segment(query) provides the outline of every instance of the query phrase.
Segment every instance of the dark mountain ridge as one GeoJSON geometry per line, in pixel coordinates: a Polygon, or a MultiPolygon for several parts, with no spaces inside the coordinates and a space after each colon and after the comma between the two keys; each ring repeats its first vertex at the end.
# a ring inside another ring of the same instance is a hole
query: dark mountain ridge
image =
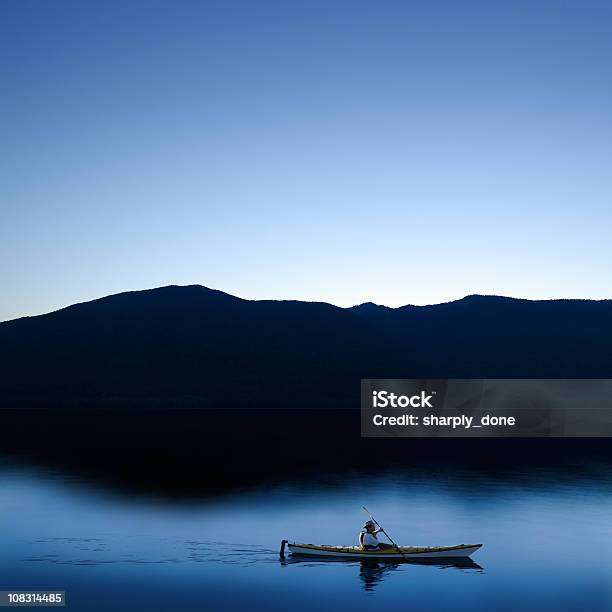
{"type": "Polygon", "coordinates": [[[612,301],[566,300],[533,301],[495,296],[472,296],[439,305],[390,308],[369,303],[345,309],[321,302],[246,300],[200,286],[170,287],[123,293],[71,306],[48,314],[0,323],[0,406],[79,406],[316,407],[357,407],[360,378],[464,377],[469,378],[587,378],[612,377],[612,301]]]}

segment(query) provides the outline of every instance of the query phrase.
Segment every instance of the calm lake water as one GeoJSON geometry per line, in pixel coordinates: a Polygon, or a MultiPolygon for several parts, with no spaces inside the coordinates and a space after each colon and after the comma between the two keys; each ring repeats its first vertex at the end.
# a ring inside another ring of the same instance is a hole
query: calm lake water
{"type": "Polygon", "coordinates": [[[612,471],[609,466],[591,465],[569,476],[553,471],[524,472],[502,479],[465,472],[432,475],[410,469],[259,486],[186,501],[153,496],[121,494],[51,469],[18,466],[5,459],[0,470],[0,589],[65,589],[69,610],[251,610],[324,610],[350,607],[355,610],[403,609],[426,610],[612,610],[612,471]],[[320,543],[353,544],[366,516],[360,505],[368,505],[398,543],[424,545],[482,542],[485,547],[475,554],[472,567],[434,565],[278,560],[280,539],[320,543]]]}

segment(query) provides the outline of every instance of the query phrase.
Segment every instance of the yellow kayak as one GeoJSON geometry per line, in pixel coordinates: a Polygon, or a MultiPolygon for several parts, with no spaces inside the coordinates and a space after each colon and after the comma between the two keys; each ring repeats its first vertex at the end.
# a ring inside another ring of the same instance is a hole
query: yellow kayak
{"type": "Polygon", "coordinates": [[[452,546],[439,546],[427,547],[421,546],[393,547],[375,550],[365,550],[358,546],[351,547],[343,546],[320,545],[290,542],[284,540],[281,544],[281,557],[284,553],[285,543],[291,555],[298,555],[328,557],[389,559],[454,558],[468,557],[480,548],[483,544],[463,544],[452,546]]]}

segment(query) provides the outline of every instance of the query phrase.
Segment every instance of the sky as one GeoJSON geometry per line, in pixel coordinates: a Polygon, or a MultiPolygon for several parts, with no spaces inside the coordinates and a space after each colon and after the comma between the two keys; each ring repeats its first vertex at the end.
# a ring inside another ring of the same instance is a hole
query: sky
{"type": "Polygon", "coordinates": [[[319,1],[55,0],[1,0],[0,13],[0,320],[37,314],[109,294],[172,284],[200,284],[250,299],[299,299],[347,306],[368,301],[389,305],[438,303],[477,293],[531,298],[612,298],[609,273],[612,260],[612,2],[590,0],[319,1]]]}

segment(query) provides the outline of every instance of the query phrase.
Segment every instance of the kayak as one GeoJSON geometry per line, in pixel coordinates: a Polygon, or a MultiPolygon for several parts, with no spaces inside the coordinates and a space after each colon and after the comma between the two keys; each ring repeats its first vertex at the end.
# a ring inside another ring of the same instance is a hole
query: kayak
{"type": "MultiPolygon", "coordinates": [[[[424,547],[418,546],[406,547],[392,548],[377,550],[364,550],[358,546],[351,547],[343,546],[320,545],[286,542],[289,552],[293,555],[302,555],[324,557],[384,559],[408,559],[431,558],[461,558],[468,557],[482,547],[482,544],[464,544],[453,546],[442,546],[424,547]]],[[[284,548],[282,545],[281,556],[284,548]]]]}

